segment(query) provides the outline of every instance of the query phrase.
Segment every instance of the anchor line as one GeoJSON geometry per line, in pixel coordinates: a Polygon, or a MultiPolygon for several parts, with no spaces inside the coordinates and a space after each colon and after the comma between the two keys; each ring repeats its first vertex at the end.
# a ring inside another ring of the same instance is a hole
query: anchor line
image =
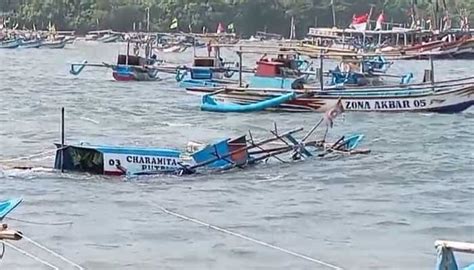
{"type": "Polygon", "coordinates": [[[155,204],[155,206],[163,212],[167,214],[178,218],[187,221],[204,226],[209,228],[220,232],[226,234],[252,242],[256,244],[280,251],[289,255],[291,255],[307,261],[313,262],[331,269],[339,270],[343,270],[343,268],[334,265],[299,253],[259,240],[242,234],[237,232],[235,232],[207,223],[203,221],[174,212],[163,207],[155,204]]]}
{"type": "Polygon", "coordinates": [[[6,241],[2,241],[3,244],[9,247],[26,256],[31,258],[36,261],[51,268],[52,269],[59,270],[59,267],[55,266],[52,264],[30,253],[10,243],[6,241]]]}
{"type": "Polygon", "coordinates": [[[7,217],[5,218],[11,220],[16,221],[22,223],[37,225],[57,226],[73,225],[72,224],[74,223],[71,221],[61,222],[53,223],[43,222],[29,221],[27,220],[10,217],[7,217]]]}
{"type": "Polygon", "coordinates": [[[58,258],[68,263],[74,267],[80,270],[84,270],[84,268],[78,264],[70,260],[59,254],[35,241],[28,237],[27,237],[21,233],[19,233],[20,237],[21,235],[23,239],[31,243],[41,249],[58,258]]]}

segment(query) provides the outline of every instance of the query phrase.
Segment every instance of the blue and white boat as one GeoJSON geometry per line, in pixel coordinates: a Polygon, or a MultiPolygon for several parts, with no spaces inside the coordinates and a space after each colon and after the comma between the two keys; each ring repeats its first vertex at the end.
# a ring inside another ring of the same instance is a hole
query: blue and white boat
{"type": "Polygon", "coordinates": [[[42,45],[42,40],[38,39],[26,40],[22,39],[19,47],[22,48],[26,49],[29,48],[40,48],[42,45]]]}
{"type": "Polygon", "coordinates": [[[234,75],[235,69],[234,72],[230,66],[235,63],[226,63],[219,57],[197,57],[195,56],[193,60],[193,65],[190,67],[182,66],[176,68],[176,78],[180,88],[184,88],[197,86],[206,87],[216,87],[229,84],[238,84],[238,81],[230,79],[234,75]]]}
{"type": "MultiPolygon", "coordinates": [[[[324,140],[316,140],[311,136],[323,120],[318,123],[301,140],[294,136],[305,129],[299,128],[282,133],[276,129],[271,131],[272,137],[259,140],[254,140],[250,133],[249,138],[245,135],[234,138],[219,139],[209,144],[189,143],[185,151],[168,148],[114,146],[82,144],[56,144],[57,149],[54,166],[56,170],[107,175],[136,175],[159,174],[167,173],[180,175],[185,174],[191,174],[204,171],[225,170],[237,167],[242,168],[250,165],[254,165],[269,158],[291,153],[289,161],[303,159],[311,157],[322,157],[329,153],[335,153],[352,155],[359,154],[368,154],[370,150],[357,149],[364,135],[359,134],[344,136],[334,143],[329,143],[324,140]]],[[[277,159],[282,162],[282,157],[277,159]]]]}
{"type": "Polygon", "coordinates": [[[67,41],[63,39],[64,40],[46,40],[42,41],[40,48],[57,49],[63,49],[66,45],[67,41]]]}

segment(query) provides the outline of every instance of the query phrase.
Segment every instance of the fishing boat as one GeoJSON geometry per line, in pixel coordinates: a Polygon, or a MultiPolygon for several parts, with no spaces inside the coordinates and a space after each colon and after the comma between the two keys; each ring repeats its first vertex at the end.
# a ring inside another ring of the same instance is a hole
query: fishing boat
{"type": "Polygon", "coordinates": [[[41,42],[40,48],[55,49],[63,49],[66,45],[67,42],[64,40],[46,40],[41,42]]]}
{"type": "Polygon", "coordinates": [[[23,38],[19,47],[24,49],[33,48],[40,48],[42,45],[42,40],[38,39],[23,40],[23,38]]]}
{"type": "Polygon", "coordinates": [[[10,40],[6,40],[0,41],[0,49],[11,49],[18,48],[20,46],[21,42],[21,40],[19,39],[8,39],[10,40]]]}
{"type": "Polygon", "coordinates": [[[222,85],[235,84],[239,82],[231,79],[237,69],[235,62],[226,62],[221,58],[219,46],[213,46],[208,48],[215,53],[212,56],[210,50],[207,56],[196,56],[196,49],[194,52],[193,63],[191,67],[185,66],[178,66],[176,69],[176,79],[179,83],[179,87],[182,88],[197,86],[216,87],[222,85]]]}
{"type": "MultiPolygon", "coordinates": [[[[416,84],[358,87],[349,87],[339,86],[323,89],[308,89],[294,90],[295,98],[277,106],[265,109],[280,111],[299,112],[325,111],[340,99],[346,111],[371,112],[423,112],[456,113],[463,111],[474,105],[474,77],[444,81],[434,83],[430,82],[416,84]]],[[[216,91],[216,88],[195,88],[187,88],[188,92],[204,95],[212,95],[215,103],[227,103],[239,105],[246,105],[263,102],[287,94],[288,90],[280,89],[227,87],[216,91]]],[[[209,103],[209,99],[202,98],[202,105],[209,103]]]]}
{"type": "MultiPolygon", "coordinates": [[[[111,69],[113,78],[118,81],[154,81],[159,80],[159,71],[170,72],[170,68],[160,66],[163,62],[156,59],[156,55],[150,55],[151,51],[149,43],[145,46],[145,57],[139,56],[140,52],[140,47],[137,43],[134,49],[134,55],[130,55],[130,41],[127,44],[127,53],[118,55],[116,64],[98,63],[99,64],[89,63],[85,60],[81,63],[71,63],[70,74],[77,76],[83,71],[85,67],[95,67],[111,69]]],[[[172,68],[173,72],[176,69],[172,68]]]]}
{"type": "Polygon", "coordinates": [[[437,259],[436,270],[459,270],[457,269],[466,270],[474,270],[474,262],[468,266],[463,267],[459,266],[456,260],[454,253],[455,252],[467,253],[474,254],[474,243],[460,242],[439,240],[435,242],[435,247],[437,251],[437,259]]]}
{"type": "Polygon", "coordinates": [[[61,144],[56,144],[57,149],[54,168],[61,171],[82,172],[110,175],[145,175],[163,173],[182,175],[187,174],[192,174],[200,172],[229,170],[237,167],[242,168],[259,163],[270,158],[274,158],[280,161],[284,159],[291,161],[308,159],[314,157],[322,158],[328,155],[344,155],[367,154],[371,151],[357,148],[365,135],[359,134],[349,134],[332,143],[325,140],[327,132],[335,117],[343,112],[339,102],[315,125],[302,137],[295,136],[305,128],[297,128],[281,133],[275,124],[270,137],[259,140],[255,140],[250,130],[248,135],[244,134],[233,138],[220,139],[208,144],[190,142],[185,150],[166,148],[149,148],[79,144],[65,144],[64,139],[64,120],[62,120],[62,131],[61,144]],[[331,124],[326,126],[325,137],[317,139],[314,135],[318,127],[329,120],[331,124]]]}

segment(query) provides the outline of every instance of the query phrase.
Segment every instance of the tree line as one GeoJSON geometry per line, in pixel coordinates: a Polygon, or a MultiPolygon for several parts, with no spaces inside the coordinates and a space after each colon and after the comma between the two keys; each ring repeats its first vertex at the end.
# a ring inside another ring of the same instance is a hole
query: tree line
{"type": "Polygon", "coordinates": [[[348,27],[354,14],[364,14],[374,10],[371,17],[374,21],[380,12],[384,10],[386,20],[395,22],[410,23],[411,14],[415,13],[417,18],[422,18],[450,14],[455,22],[461,10],[470,14],[474,9],[474,0],[316,0],[1,0],[0,5],[0,15],[10,26],[15,25],[28,28],[46,29],[49,23],[55,24],[56,29],[84,32],[91,30],[112,29],[119,31],[147,31],[170,31],[170,26],[177,21],[177,27],[172,27],[174,31],[195,32],[200,32],[204,29],[210,32],[215,32],[218,24],[233,25],[232,30],[245,36],[251,35],[258,31],[266,31],[287,36],[290,30],[290,21],[293,16],[295,22],[297,36],[304,36],[309,26],[329,26],[348,27]],[[333,19],[333,9],[335,14],[335,23],[333,19]]]}

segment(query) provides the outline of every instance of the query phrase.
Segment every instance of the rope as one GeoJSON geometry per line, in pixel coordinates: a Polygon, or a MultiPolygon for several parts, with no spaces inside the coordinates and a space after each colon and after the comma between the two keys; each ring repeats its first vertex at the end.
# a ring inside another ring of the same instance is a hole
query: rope
{"type": "Polygon", "coordinates": [[[343,269],[339,267],[322,261],[290,250],[267,243],[236,232],[230,231],[226,229],[210,224],[204,222],[197,219],[180,214],[167,209],[161,206],[155,204],[155,206],[165,213],[183,220],[198,224],[220,232],[226,234],[234,236],[254,243],[263,246],[280,251],[287,254],[321,265],[325,266],[329,268],[339,270],[343,269]]]}
{"type": "Polygon", "coordinates": [[[41,225],[56,226],[60,226],[71,225],[74,223],[71,221],[63,222],[53,223],[41,222],[31,221],[15,218],[10,217],[6,217],[6,219],[8,219],[16,221],[23,223],[37,225],[41,225]]]}
{"type": "Polygon", "coordinates": [[[6,241],[3,241],[3,245],[4,244],[8,246],[22,254],[29,257],[38,262],[51,268],[52,269],[59,270],[59,268],[44,260],[43,260],[32,254],[27,252],[27,251],[21,249],[10,243],[6,241]]]}
{"type": "Polygon", "coordinates": [[[30,238],[27,237],[21,233],[18,234],[23,237],[23,239],[31,243],[39,248],[64,261],[68,263],[76,268],[80,270],[84,270],[84,268],[76,263],[75,263],[61,255],[51,250],[35,241],[30,238]]]}

